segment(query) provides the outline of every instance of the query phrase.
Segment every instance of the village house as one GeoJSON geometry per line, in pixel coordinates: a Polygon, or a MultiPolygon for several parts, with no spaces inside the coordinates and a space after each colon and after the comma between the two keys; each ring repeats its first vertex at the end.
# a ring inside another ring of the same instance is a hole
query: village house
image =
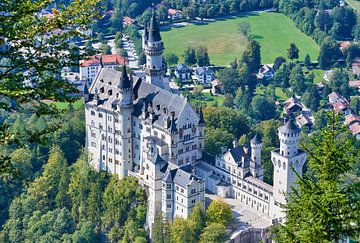
{"type": "Polygon", "coordinates": [[[174,73],[177,78],[181,81],[184,81],[191,80],[191,69],[185,64],[177,64],[175,68],[174,69],[174,73]]]}
{"type": "Polygon", "coordinates": [[[198,83],[205,84],[210,84],[215,78],[215,74],[213,70],[211,68],[207,67],[199,67],[195,68],[195,74],[193,77],[193,79],[197,81],[198,83]]]}
{"type": "Polygon", "coordinates": [[[284,102],[284,111],[286,114],[295,113],[301,111],[304,107],[299,98],[293,96],[284,102]]]}
{"type": "Polygon", "coordinates": [[[168,18],[172,20],[178,20],[183,19],[184,15],[183,15],[182,11],[174,9],[170,9],[172,8],[168,9],[168,18]]]}
{"type": "Polygon", "coordinates": [[[221,91],[221,87],[220,83],[218,79],[216,79],[212,81],[211,84],[212,88],[211,86],[211,91],[212,95],[218,95],[222,93],[221,91]]]}
{"type": "Polygon", "coordinates": [[[123,24],[126,26],[132,25],[136,23],[136,20],[135,20],[128,16],[124,16],[126,17],[123,17],[123,24]]]}
{"type": "Polygon", "coordinates": [[[264,64],[263,66],[262,64],[257,75],[258,80],[259,79],[268,80],[273,78],[275,74],[275,72],[272,66],[274,66],[269,64],[264,64]]]}
{"type": "Polygon", "coordinates": [[[80,75],[81,79],[86,80],[90,83],[91,83],[96,76],[101,67],[105,67],[110,69],[114,69],[119,68],[125,64],[127,63],[126,59],[121,56],[117,54],[102,54],[104,55],[99,55],[91,56],[84,60],[80,60],[80,75]]]}
{"type": "Polygon", "coordinates": [[[360,93],[360,80],[352,80],[350,81],[349,82],[349,87],[353,88],[357,88],[360,93]]]}
{"type": "Polygon", "coordinates": [[[360,59],[358,58],[357,58],[353,60],[352,65],[352,73],[355,75],[360,75],[360,59]]]}

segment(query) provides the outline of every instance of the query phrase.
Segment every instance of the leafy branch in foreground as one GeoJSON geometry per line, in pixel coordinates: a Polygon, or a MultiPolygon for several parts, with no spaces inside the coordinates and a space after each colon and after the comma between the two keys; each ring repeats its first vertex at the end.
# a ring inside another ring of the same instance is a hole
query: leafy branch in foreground
{"type": "MultiPolygon", "coordinates": [[[[28,112],[30,106],[32,112],[38,116],[45,115],[57,115],[61,112],[55,107],[42,102],[43,100],[74,101],[68,94],[77,91],[75,87],[62,79],[60,74],[61,68],[78,65],[78,60],[88,55],[87,50],[71,51],[71,43],[84,37],[80,32],[84,29],[99,16],[99,0],[73,0],[66,6],[62,5],[58,9],[52,8],[52,14],[41,17],[40,12],[45,9],[49,9],[54,6],[52,0],[5,0],[0,2],[0,110],[11,113],[17,112],[21,113],[28,112]]],[[[0,124],[0,144],[18,143],[17,144],[27,143],[29,141],[23,141],[9,131],[6,124],[0,124]]],[[[1,159],[0,171],[8,170],[5,159],[1,159]]],[[[35,134],[29,138],[36,140],[43,134],[35,134]]]]}
{"type": "Polygon", "coordinates": [[[283,207],[286,213],[286,222],[282,225],[275,227],[273,237],[278,242],[335,242],[348,237],[358,238],[360,230],[359,226],[360,220],[360,181],[358,177],[352,181],[347,180],[348,175],[350,174],[359,155],[359,150],[355,145],[353,137],[349,133],[344,125],[340,122],[339,117],[332,113],[329,117],[327,126],[320,131],[318,135],[310,137],[310,146],[305,148],[309,157],[308,164],[308,168],[312,171],[311,176],[305,174],[298,179],[298,187],[293,189],[289,196],[287,204],[283,207]]]}

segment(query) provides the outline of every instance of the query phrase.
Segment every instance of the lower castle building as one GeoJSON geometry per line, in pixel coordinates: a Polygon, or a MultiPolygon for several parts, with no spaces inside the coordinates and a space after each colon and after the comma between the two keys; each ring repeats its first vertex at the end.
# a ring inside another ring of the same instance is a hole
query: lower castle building
{"type": "Polygon", "coordinates": [[[116,174],[121,178],[128,176],[137,177],[142,185],[146,188],[148,196],[148,225],[151,226],[154,221],[155,215],[161,212],[166,219],[173,220],[175,216],[188,217],[191,213],[194,206],[198,202],[205,208],[205,189],[224,197],[236,198],[241,203],[255,209],[259,214],[281,221],[284,216],[280,206],[285,202],[286,195],[294,184],[296,177],[292,167],[300,174],[306,159],[306,154],[297,148],[301,130],[290,120],[278,129],[280,144],[280,148],[271,152],[271,157],[274,168],[274,186],[264,183],[261,156],[262,143],[257,135],[252,139],[249,146],[239,147],[235,141],[233,148],[225,150],[215,157],[210,156],[204,152],[205,130],[205,123],[202,110],[197,113],[184,98],[141,80],[137,77],[130,77],[124,67],[122,72],[105,68],[101,69],[90,88],[85,87],[84,96],[86,115],[86,145],[91,157],[91,164],[94,168],[116,174]]]}

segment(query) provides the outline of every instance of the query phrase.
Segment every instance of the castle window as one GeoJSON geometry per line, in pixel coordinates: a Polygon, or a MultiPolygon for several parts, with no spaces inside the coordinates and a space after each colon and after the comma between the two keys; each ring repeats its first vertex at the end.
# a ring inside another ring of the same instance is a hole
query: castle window
{"type": "Polygon", "coordinates": [[[112,96],[112,90],[109,90],[108,93],[109,96],[112,96]]]}
{"type": "Polygon", "coordinates": [[[172,187],[172,185],[171,184],[167,184],[166,187],[166,189],[171,189],[172,187]]]}
{"type": "Polygon", "coordinates": [[[265,200],[268,200],[268,196],[266,194],[265,196],[265,200]]]}
{"type": "Polygon", "coordinates": [[[105,150],[105,145],[102,145],[102,150],[105,150]]]}
{"type": "Polygon", "coordinates": [[[101,89],[100,87],[100,92],[103,93],[104,93],[104,87],[102,87],[101,89]]]}
{"type": "Polygon", "coordinates": [[[105,155],[103,155],[103,160],[105,160],[105,155]]]}
{"type": "Polygon", "coordinates": [[[91,131],[91,136],[92,138],[96,138],[96,133],[93,131],[91,131]]]}
{"type": "Polygon", "coordinates": [[[91,146],[94,147],[96,147],[96,143],[95,142],[91,142],[91,146]]]}
{"type": "Polygon", "coordinates": [[[167,196],[167,200],[171,200],[172,198],[171,194],[167,194],[166,198],[167,196]]]}
{"type": "Polygon", "coordinates": [[[99,112],[98,115],[99,118],[102,118],[103,116],[103,114],[99,112]]]}
{"type": "Polygon", "coordinates": [[[91,115],[94,116],[95,116],[95,111],[91,110],[91,115]]]}
{"type": "Polygon", "coordinates": [[[191,190],[191,194],[195,194],[196,193],[196,189],[195,188],[191,190]]]}
{"type": "Polygon", "coordinates": [[[279,169],[281,166],[281,162],[282,161],[278,160],[278,165],[279,169]]]}
{"type": "Polygon", "coordinates": [[[167,204],[167,208],[171,208],[171,204],[167,204]]]}
{"type": "Polygon", "coordinates": [[[287,163],[283,162],[283,167],[284,171],[286,168],[286,164],[287,163]]]}
{"type": "Polygon", "coordinates": [[[111,121],[112,119],[112,117],[110,116],[108,116],[108,121],[111,121]]]}
{"type": "Polygon", "coordinates": [[[95,126],[95,123],[92,119],[91,124],[91,126],[95,126]]]}

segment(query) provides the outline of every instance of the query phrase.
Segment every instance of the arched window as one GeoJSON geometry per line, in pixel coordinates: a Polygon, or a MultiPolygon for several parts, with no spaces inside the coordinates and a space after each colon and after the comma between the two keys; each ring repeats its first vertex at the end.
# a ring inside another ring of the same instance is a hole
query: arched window
{"type": "Polygon", "coordinates": [[[283,162],[283,169],[286,170],[286,164],[287,163],[283,162]]]}
{"type": "Polygon", "coordinates": [[[281,162],[282,161],[278,160],[278,165],[279,169],[281,166],[281,162]]]}

